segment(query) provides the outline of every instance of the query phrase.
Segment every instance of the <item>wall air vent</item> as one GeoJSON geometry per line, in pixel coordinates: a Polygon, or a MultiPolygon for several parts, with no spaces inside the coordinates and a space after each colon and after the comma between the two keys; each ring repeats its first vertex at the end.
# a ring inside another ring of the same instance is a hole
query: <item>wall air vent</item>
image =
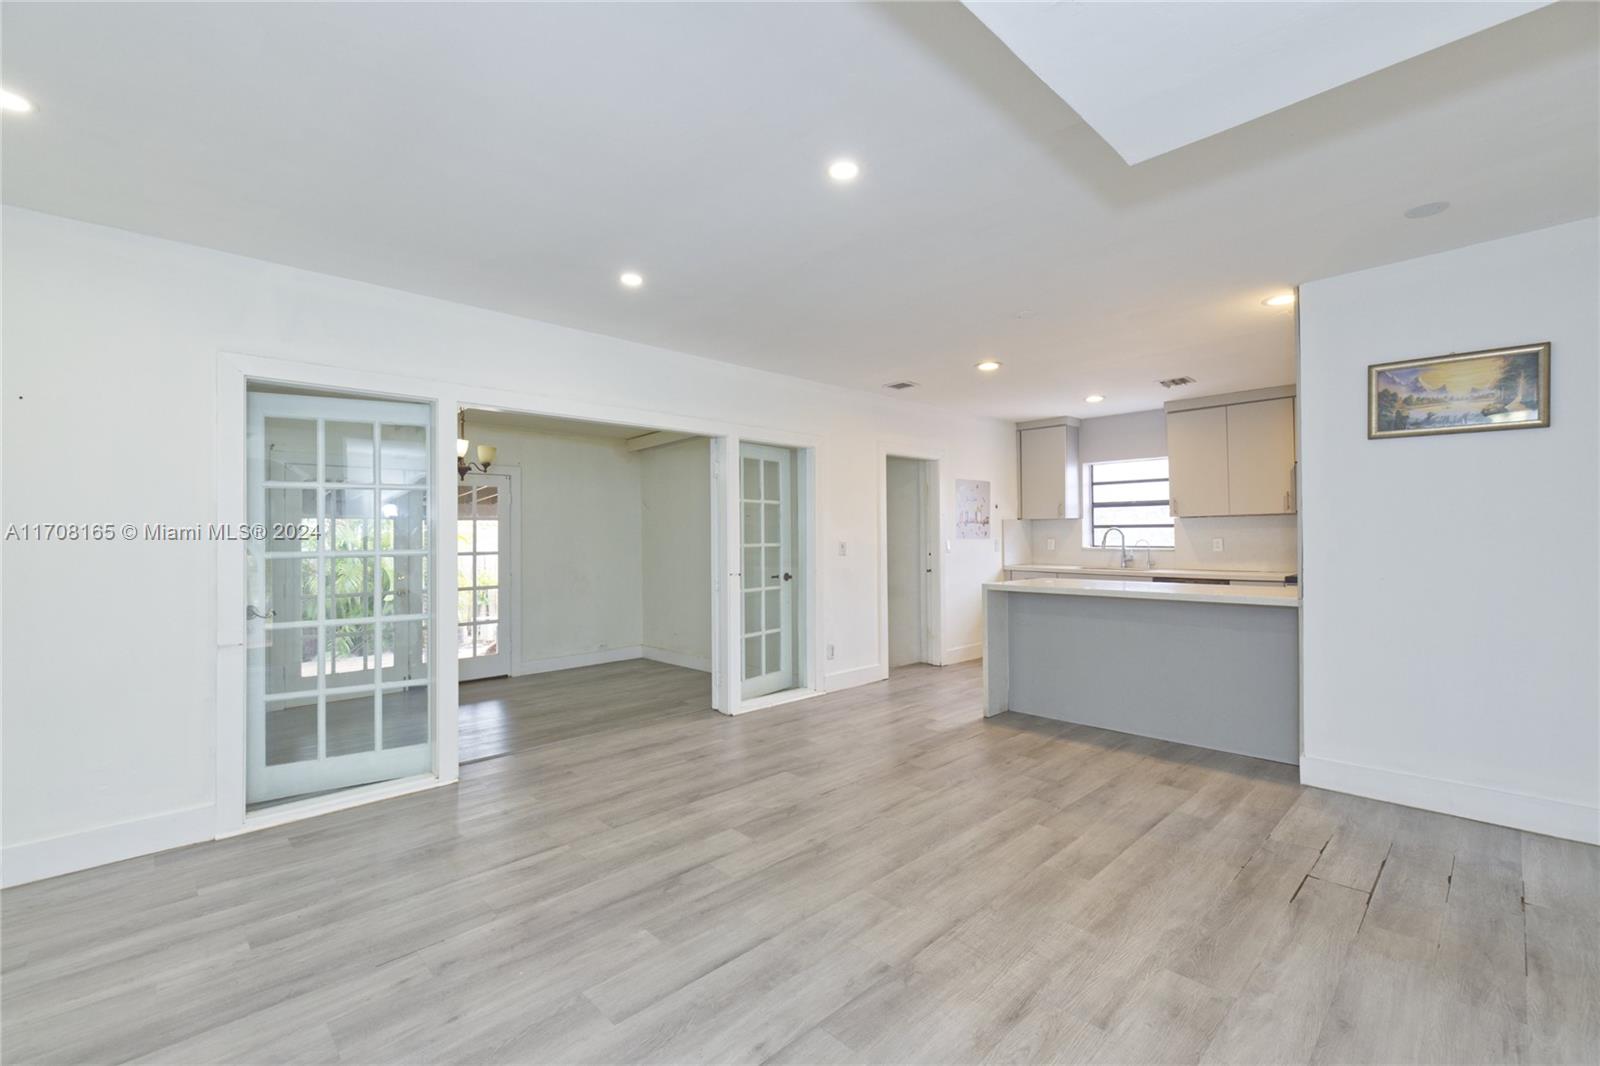
{"type": "Polygon", "coordinates": [[[897,382],[888,383],[883,387],[893,390],[903,390],[913,388],[917,386],[917,382],[907,381],[899,381],[897,382]]]}
{"type": "Polygon", "coordinates": [[[1196,379],[1188,376],[1181,376],[1162,380],[1158,383],[1164,388],[1171,388],[1184,386],[1194,384],[1196,379]]]}

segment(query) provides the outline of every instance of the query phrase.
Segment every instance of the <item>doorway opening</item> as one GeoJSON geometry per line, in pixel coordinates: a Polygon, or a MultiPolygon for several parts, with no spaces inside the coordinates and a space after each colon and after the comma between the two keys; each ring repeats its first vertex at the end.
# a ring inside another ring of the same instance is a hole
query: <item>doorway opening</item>
{"type": "Polygon", "coordinates": [[[939,664],[938,501],[938,461],[890,455],[885,458],[885,526],[886,560],[887,666],[891,670],[916,664],[939,664]]]}
{"type": "Polygon", "coordinates": [[[470,445],[493,448],[487,470],[469,470],[458,481],[455,531],[459,762],[499,757],[549,741],[663,715],[712,711],[713,537],[711,438],[636,426],[468,407],[461,414],[460,428],[470,445]]]}

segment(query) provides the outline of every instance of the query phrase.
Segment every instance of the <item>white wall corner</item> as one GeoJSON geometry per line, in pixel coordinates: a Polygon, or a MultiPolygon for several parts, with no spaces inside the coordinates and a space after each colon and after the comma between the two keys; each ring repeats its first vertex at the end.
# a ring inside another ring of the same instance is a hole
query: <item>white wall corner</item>
{"type": "Polygon", "coordinates": [[[0,853],[0,883],[9,887],[214,839],[216,825],[214,804],[208,803],[65,835],[5,846],[0,853]]]}
{"type": "Polygon", "coordinates": [[[1449,780],[1420,776],[1406,772],[1303,755],[1300,762],[1302,784],[1585,843],[1600,844],[1600,808],[1571,802],[1449,780]]]}
{"type": "Polygon", "coordinates": [[[700,656],[646,645],[641,648],[641,656],[649,660],[707,673],[711,672],[712,664],[709,656],[700,656]]]}
{"type": "Polygon", "coordinates": [[[642,658],[645,652],[640,644],[540,659],[519,659],[514,663],[512,676],[523,676],[642,658]]]}

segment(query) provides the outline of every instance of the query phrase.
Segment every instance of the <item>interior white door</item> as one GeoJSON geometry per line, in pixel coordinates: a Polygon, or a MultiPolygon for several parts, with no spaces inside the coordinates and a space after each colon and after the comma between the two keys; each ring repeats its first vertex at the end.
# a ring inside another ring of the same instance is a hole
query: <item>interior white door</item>
{"type": "Polygon", "coordinates": [[[511,480],[508,475],[471,473],[458,486],[457,513],[457,651],[461,681],[509,675],[510,671],[510,627],[506,618],[510,603],[509,591],[511,579],[509,546],[511,505],[511,480]]]}
{"type": "Polygon", "coordinates": [[[742,578],[742,697],[751,698],[795,687],[795,567],[793,517],[793,452],[787,448],[741,443],[742,578]]]}
{"type": "Polygon", "coordinates": [[[247,479],[250,518],[267,536],[247,543],[247,803],[256,804],[428,772],[432,768],[428,566],[430,485],[429,409],[427,405],[253,392],[248,396],[247,479]]]}
{"type": "Polygon", "coordinates": [[[888,641],[889,667],[893,668],[926,661],[926,576],[931,569],[924,526],[926,507],[924,496],[925,462],[890,455],[886,461],[886,526],[888,641]]]}

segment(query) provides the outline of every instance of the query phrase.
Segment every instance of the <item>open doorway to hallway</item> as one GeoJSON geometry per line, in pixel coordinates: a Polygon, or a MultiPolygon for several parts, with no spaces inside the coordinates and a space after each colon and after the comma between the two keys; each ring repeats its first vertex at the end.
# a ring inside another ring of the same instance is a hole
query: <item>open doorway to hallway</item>
{"type": "Polygon", "coordinates": [[[886,457],[885,484],[888,663],[890,670],[919,663],[939,664],[938,549],[938,461],[890,455],[886,457]]]}
{"type": "Polygon", "coordinates": [[[713,532],[710,438],[655,429],[518,413],[467,409],[460,423],[469,461],[477,458],[479,444],[493,448],[488,470],[467,470],[458,483],[456,519],[457,653],[460,670],[458,746],[461,763],[493,758],[549,739],[550,729],[606,728],[666,708],[696,706],[711,713],[713,532]],[[551,713],[561,708],[559,727],[551,713]]]}

